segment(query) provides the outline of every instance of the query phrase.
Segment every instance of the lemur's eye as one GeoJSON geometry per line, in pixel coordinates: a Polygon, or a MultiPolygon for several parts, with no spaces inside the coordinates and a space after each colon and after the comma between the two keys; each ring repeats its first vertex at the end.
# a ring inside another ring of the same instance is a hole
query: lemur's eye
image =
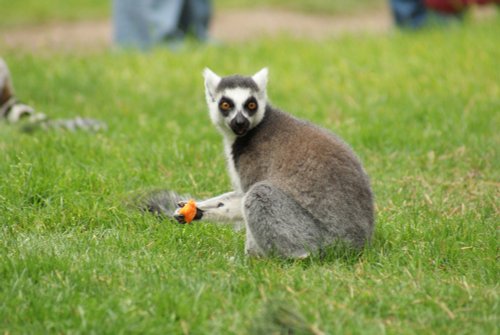
{"type": "Polygon", "coordinates": [[[248,103],[247,106],[248,109],[253,111],[253,110],[257,109],[257,103],[252,101],[248,103]]]}
{"type": "Polygon", "coordinates": [[[231,108],[231,106],[229,102],[225,101],[221,102],[219,106],[222,110],[227,111],[229,111],[231,108]]]}

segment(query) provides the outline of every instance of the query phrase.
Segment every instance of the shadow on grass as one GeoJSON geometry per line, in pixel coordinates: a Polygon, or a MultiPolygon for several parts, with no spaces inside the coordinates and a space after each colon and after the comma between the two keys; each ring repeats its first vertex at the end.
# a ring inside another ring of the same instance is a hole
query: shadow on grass
{"type": "Polygon", "coordinates": [[[275,254],[265,257],[247,257],[247,263],[250,265],[261,266],[267,263],[271,263],[283,268],[300,267],[303,269],[307,269],[313,267],[337,265],[350,268],[353,267],[361,261],[364,257],[365,252],[369,251],[370,247],[363,249],[356,249],[343,242],[338,242],[333,245],[324,248],[320,251],[312,254],[306,258],[302,259],[285,258],[275,254]]]}
{"type": "Polygon", "coordinates": [[[314,335],[325,334],[314,325],[309,323],[308,321],[292,303],[288,301],[278,299],[276,300],[267,300],[263,306],[252,321],[248,331],[249,334],[295,334],[314,335]]]}

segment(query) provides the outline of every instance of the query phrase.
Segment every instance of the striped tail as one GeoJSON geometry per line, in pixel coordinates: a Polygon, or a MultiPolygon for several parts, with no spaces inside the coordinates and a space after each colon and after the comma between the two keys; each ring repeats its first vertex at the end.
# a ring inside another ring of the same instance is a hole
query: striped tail
{"type": "Polygon", "coordinates": [[[80,130],[92,132],[95,132],[107,130],[107,126],[104,122],[94,119],[77,117],[72,119],[43,119],[35,117],[34,121],[25,123],[21,128],[22,131],[30,133],[39,130],[43,130],[58,129],[65,130],[73,132],[74,131],[80,130]]]}
{"type": "Polygon", "coordinates": [[[21,130],[25,132],[32,132],[39,130],[60,129],[70,131],[75,131],[80,130],[94,132],[105,130],[107,130],[107,125],[103,122],[95,119],[78,117],[71,119],[50,119],[45,114],[37,112],[30,106],[19,101],[13,96],[0,106],[0,119],[4,119],[9,123],[21,123],[21,130]]]}

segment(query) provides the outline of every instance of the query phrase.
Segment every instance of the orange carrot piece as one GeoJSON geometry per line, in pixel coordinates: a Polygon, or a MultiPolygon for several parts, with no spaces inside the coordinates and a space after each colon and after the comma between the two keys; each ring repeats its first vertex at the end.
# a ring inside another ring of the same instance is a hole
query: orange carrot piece
{"type": "Polygon", "coordinates": [[[191,199],[181,208],[179,212],[180,214],[184,215],[185,222],[189,224],[189,223],[193,221],[194,217],[196,216],[197,210],[195,201],[191,199]]]}

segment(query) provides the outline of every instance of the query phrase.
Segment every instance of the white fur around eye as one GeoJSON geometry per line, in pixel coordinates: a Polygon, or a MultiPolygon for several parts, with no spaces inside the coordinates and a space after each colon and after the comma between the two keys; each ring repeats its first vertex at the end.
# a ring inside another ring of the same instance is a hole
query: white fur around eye
{"type": "Polygon", "coordinates": [[[235,116],[237,112],[242,112],[245,117],[249,120],[251,125],[250,128],[252,128],[262,121],[264,115],[266,103],[265,97],[259,96],[259,94],[252,93],[251,89],[245,88],[231,88],[223,91],[220,95],[231,99],[234,103],[234,112],[230,115],[229,119],[231,119],[235,116]],[[244,107],[244,105],[252,95],[257,101],[258,110],[251,117],[248,113],[244,107]]]}
{"type": "Polygon", "coordinates": [[[237,110],[241,110],[243,109],[243,105],[247,100],[250,96],[252,96],[250,89],[244,88],[233,88],[231,89],[227,89],[220,95],[229,98],[234,102],[236,111],[237,110]]]}

